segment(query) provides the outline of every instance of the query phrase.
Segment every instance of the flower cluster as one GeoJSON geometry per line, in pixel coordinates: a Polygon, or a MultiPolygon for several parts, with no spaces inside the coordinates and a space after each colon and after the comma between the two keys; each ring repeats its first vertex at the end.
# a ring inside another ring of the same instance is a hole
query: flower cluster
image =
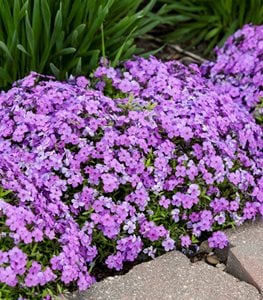
{"type": "Polygon", "coordinates": [[[0,281],[22,293],[24,288],[41,287],[57,282],[66,286],[75,285],[81,290],[87,289],[95,280],[91,271],[98,260],[119,271],[125,262],[135,261],[143,252],[151,257],[178,247],[188,248],[203,234],[210,233],[209,243],[213,247],[223,248],[228,242],[220,229],[230,224],[241,224],[259,214],[263,216],[263,146],[262,129],[247,110],[226,93],[218,93],[218,87],[202,76],[200,69],[194,65],[187,67],[174,61],[164,63],[152,57],[148,59],[141,58],[126,62],[123,69],[114,69],[108,66],[101,66],[95,72],[95,87],[84,77],[72,78],[67,82],[61,83],[51,78],[33,73],[17,83],[9,91],[0,93],[0,181],[4,189],[13,191],[12,200],[0,199],[0,221],[4,229],[1,235],[0,267],[1,272],[0,281]],[[34,247],[52,245],[44,247],[49,254],[37,255],[34,247]]]}
{"type": "MultiPolygon", "coordinates": [[[[228,38],[222,48],[217,48],[216,53],[217,57],[215,62],[206,62],[201,68],[203,73],[208,77],[209,77],[213,85],[216,85],[219,93],[224,93],[228,94],[237,102],[246,107],[251,111],[254,111],[256,106],[263,96],[263,27],[261,26],[245,25],[244,27],[228,38]]],[[[263,115],[262,107],[258,113],[263,115]]]]}

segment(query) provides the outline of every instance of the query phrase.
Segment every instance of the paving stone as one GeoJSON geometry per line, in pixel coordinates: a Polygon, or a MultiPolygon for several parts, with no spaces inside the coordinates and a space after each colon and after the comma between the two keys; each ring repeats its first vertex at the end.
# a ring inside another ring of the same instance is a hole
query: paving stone
{"type": "Polygon", "coordinates": [[[90,289],[83,293],[72,296],[66,299],[87,300],[176,300],[253,300],[262,299],[256,288],[244,282],[240,281],[234,277],[203,262],[193,264],[181,253],[177,251],[172,251],[152,261],[135,266],[131,271],[124,275],[120,276],[110,277],[101,282],[94,284],[90,289]]]}
{"type": "MultiPolygon", "coordinates": [[[[231,245],[228,250],[227,257],[227,271],[234,276],[253,285],[263,292],[263,224],[263,219],[259,219],[255,222],[249,222],[241,226],[234,230],[230,230],[226,231],[229,240],[231,245]]],[[[217,252],[216,252],[219,256],[221,255],[217,252]]]]}

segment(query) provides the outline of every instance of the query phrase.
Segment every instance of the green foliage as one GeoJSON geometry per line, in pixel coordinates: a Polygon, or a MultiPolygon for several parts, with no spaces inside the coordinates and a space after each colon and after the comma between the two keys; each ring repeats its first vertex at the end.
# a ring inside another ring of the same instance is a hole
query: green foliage
{"type": "Polygon", "coordinates": [[[263,98],[260,98],[260,100],[257,106],[256,106],[254,111],[253,114],[255,118],[257,123],[263,126],[263,98]]]}
{"type": "Polygon", "coordinates": [[[162,22],[172,26],[170,32],[165,36],[165,40],[169,42],[182,41],[189,42],[192,47],[202,42],[207,42],[207,47],[205,51],[206,56],[217,44],[222,45],[226,38],[244,25],[249,23],[256,24],[263,24],[263,1],[261,0],[206,0],[180,0],[176,1],[172,0],[159,0],[159,4],[166,4],[161,8],[162,18],[162,22]]]}
{"type": "Polygon", "coordinates": [[[96,67],[101,56],[106,56],[116,65],[119,61],[129,58],[138,51],[134,43],[134,39],[155,27],[160,22],[148,15],[157,0],[150,0],[145,7],[143,0],[98,0],[94,1],[82,0],[71,1],[67,0],[60,1],[56,0],[1,0],[0,11],[0,88],[6,87],[16,80],[23,77],[31,71],[48,74],[53,73],[57,78],[62,79],[70,75],[88,74],[96,67]]]}

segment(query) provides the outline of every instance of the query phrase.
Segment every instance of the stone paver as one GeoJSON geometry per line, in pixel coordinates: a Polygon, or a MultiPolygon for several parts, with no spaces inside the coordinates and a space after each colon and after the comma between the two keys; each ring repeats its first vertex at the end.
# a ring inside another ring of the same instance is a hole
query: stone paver
{"type": "MultiPolygon", "coordinates": [[[[234,230],[230,230],[226,231],[229,240],[231,245],[228,251],[227,256],[227,271],[234,276],[253,285],[263,292],[263,219],[259,219],[253,223],[250,222],[243,225],[234,230]]],[[[220,253],[216,253],[220,256],[220,253]]]]}
{"type": "Polygon", "coordinates": [[[174,300],[253,300],[262,299],[256,288],[244,282],[240,281],[234,277],[203,262],[193,264],[181,253],[177,251],[173,251],[152,261],[135,266],[130,272],[122,276],[110,277],[101,282],[97,283],[84,293],[69,297],[66,299],[91,300],[174,300]]]}

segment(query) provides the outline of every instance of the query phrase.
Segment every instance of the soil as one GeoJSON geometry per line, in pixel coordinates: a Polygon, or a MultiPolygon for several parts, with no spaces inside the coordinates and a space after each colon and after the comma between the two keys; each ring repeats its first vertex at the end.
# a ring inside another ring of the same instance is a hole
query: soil
{"type": "Polygon", "coordinates": [[[203,55],[205,49],[207,45],[204,42],[195,47],[193,47],[189,44],[181,42],[175,43],[165,43],[162,38],[169,29],[170,28],[164,27],[159,27],[151,32],[150,34],[146,35],[141,38],[136,40],[136,43],[139,48],[143,49],[143,53],[147,53],[149,52],[156,51],[156,49],[161,49],[155,53],[154,52],[154,56],[165,61],[172,60],[178,60],[187,65],[191,63],[195,63],[200,64],[206,60],[214,60],[215,56],[213,52],[208,56],[203,55]]]}

